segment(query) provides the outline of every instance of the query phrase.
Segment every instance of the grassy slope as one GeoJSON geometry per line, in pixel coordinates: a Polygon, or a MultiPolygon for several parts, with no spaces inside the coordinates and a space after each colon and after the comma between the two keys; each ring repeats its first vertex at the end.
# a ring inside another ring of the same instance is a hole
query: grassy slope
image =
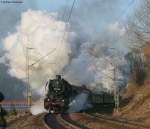
{"type": "Polygon", "coordinates": [[[146,78],[143,86],[138,86],[138,85],[131,81],[128,83],[128,87],[126,95],[126,97],[131,97],[132,95],[132,99],[128,105],[122,109],[121,116],[126,118],[129,119],[138,121],[148,123],[146,124],[150,124],[150,67],[149,63],[150,57],[150,44],[146,44],[144,47],[144,53],[146,61],[147,71],[147,78],[146,78]]]}

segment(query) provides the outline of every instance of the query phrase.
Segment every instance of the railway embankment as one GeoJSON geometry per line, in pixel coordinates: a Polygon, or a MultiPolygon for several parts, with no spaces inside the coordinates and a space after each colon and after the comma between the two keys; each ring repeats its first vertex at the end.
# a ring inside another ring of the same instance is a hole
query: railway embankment
{"type": "Polygon", "coordinates": [[[145,44],[143,48],[144,58],[144,64],[146,72],[146,76],[143,85],[138,85],[135,81],[131,80],[128,83],[127,91],[126,92],[124,97],[128,99],[130,98],[130,102],[123,108],[121,110],[119,114],[118,115],[119,118],[124,118],[131,121],[134,121],[145,124],[146,125],[150,125],[150,44],[148,43],[146,44],[145,44]]]}

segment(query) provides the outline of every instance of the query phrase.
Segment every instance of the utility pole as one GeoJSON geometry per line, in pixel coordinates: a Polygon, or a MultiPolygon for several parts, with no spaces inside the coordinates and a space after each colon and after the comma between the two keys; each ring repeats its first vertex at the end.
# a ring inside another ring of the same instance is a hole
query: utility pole
{"type": "Polygon", "coordinates": [[[114,67],[114,87],[115,85],[114,94],[115,105],[114,112],[118,113],[120,108],[119,109],[120,105],[120,103],[119,96],[120,96],[119,93],[120,95],[119,91],[119,87],[118,82],[116,78],[116,68],[118,67],[114,67]]]}
{"type": "MultiPolygon", "coordinates": [[[[120,94],[119,91],[120,93],[119,88],[118,82],[119,82],[116,77],[116,73],[119,72],[115,70],[117,70],[117,65],[114,63],[113,62],[114,66],[114,99],[115,103],[114,112],[117,113],[119,112],[120,108],[120,100],[119,96],[120,98],[120,94]]],[[[116,53],[116,49],[114,48],[110,48],[110,49],[115,50],[116,53]]],[[[121,57],[120,60],[122,60],[121,57]]]]}
{"type": "Polygon", "coordinates": [[[32,93],[30,85],[30,67],[29,63],[30,65],[29,56],[29,50],[34,49],[32,48],[26,47],[26,71],[27,85],[27,104],[29,107],[32,106],[32,93]]]}

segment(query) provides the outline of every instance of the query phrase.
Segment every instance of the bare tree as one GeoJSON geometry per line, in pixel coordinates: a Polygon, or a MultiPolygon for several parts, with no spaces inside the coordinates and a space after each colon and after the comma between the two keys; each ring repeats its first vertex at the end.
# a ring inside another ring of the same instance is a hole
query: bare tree
{"type": "Polygon", "coordinates": [[[145,64],[144,61],[144,56],[140,50],[136,49],[132,49],[132,52],[129,52],[126,56],[126,60],[127,60],[130,67],[130,71],[131,77],[138,85],[143,85],[144,83],[144,82],[146,75],[145,65],[143,64],[145,64]]]}
{"type": "Polygon", "coordinates": [[[128,26],[128,30],[130,34],[132,33],[131,39],[135,41],[133,41],[131,42],[135,42],[136,45],[140,45],[141,46],[146,42],[150,42],[150,1],[148,0],[142,0],[140,4],[140,6],[135,12],[132,17],[133,18],[130,18],[128,26]]]}

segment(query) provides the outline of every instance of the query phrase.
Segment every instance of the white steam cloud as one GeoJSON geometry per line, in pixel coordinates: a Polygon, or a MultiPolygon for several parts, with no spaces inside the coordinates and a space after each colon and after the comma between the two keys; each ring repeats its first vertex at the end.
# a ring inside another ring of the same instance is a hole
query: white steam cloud
{"type": "Polygon", "coordinates": [[[82,94],[77,95],[73,101],[69,104],[69,108],[68,112],[79,112],[80,110],[88,108],[89,106],[87,102],[88,94],[84,93],[80,93],[82,94]]]}
{"type": "Polygon", "coordinates": [[[30,111],[31,111],[33,115],[37,115],[38,113],[47,112],[43,107],[44,103],[44,99],[43,96],[40,100],[36,101],[32,107],[31,107],[30,111]]]}
{"type": "Polygon", "coordinates": [[[33,64],[35,62],[45,55],[50,54],[42,60],[36,64],[32,66],[30,66],[30,80],[32,88],[36,90],[39,94],[41,93],[41,89],[43,86],[45,82],[49,77],[53,77],[56,73],[60,73],[66,64],[68,64],[69,55],[70,51],[68,42],[66,41],[69,34],[66,35],[64,42],[60,42],[66,29],[65,23],[57,20],[57,15],[39,11],[32,11],[30,10],[22,14],[21,24],[17,27],[17,32],[8,36],[4,41],[4,49],[10,52],[6,55],[10,62],[10,69],[9,73],[13,76],[15,76],[21,79],[25,79],[26,75],[26,47],[32,48],[34,49],[28,49],[29,59],[29,65],[33,64]]]}
{"type": "Polygon", "coordinates": [[[68,36],[71,37],[73,36],[73,33],[66,32],[66,26],[64,22],[57,20],[57,14],[53,13],[49,13],[38,11],[34,11],[30,10],[22,14],[20,25],[17,26],[17,32],[14,33],[5,38],[4,41],[3,46],[4,44],[4,50],[7,50],[8,52],[6,56],[9,59],[10,63],[10,67],[9,71],[10,75],[15,76],[20,79],[26,81],[26,47],[32,48],[34,49],[28,49],[29,62],[30,68],[30,83],[32,90],[42,96],[46,95],[45,94],[42,89],[44,89],[44,87],[48,78],[53,78],[56,74],[61,73],[63,68],[68,64],[70,50],[69,45],[67,41],[68,36]],[[30,65],[32,64],[47,54],[49,54],[49,55],[35,65],[30,65]],[[67,33],[66,34],[64,38],[64,42],[60,42],[65,32],[67,33]]]}

